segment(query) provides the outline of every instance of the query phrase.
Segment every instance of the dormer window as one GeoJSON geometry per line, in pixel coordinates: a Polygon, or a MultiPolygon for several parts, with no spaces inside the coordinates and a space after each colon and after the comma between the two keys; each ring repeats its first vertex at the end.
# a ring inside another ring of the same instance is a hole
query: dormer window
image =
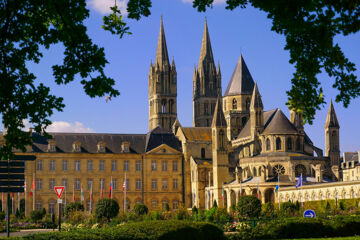
{"type": "Polygon", "coordinates": [[[97,151],[101,153],[104,153],[106,148],[105,142],[99,142],[97,145],[97,151]]]}
{"type": "Polygon", "coordinates": [[[125,152],[129,152],[130,146],[130,142],[122,142],[122,151],[125,152]]]}
{"type": "Polygon", "coordinates": [[[48,151],[51,152],[56,152],[56,142],[52,140],[48,142],[48,151]]]}
{"type": "Polygon", "coordinates": [[[73,151],[76,152],[80,152],[81,150],[81,143],[79,142],[74,142],[73,145],[73,151]]]}

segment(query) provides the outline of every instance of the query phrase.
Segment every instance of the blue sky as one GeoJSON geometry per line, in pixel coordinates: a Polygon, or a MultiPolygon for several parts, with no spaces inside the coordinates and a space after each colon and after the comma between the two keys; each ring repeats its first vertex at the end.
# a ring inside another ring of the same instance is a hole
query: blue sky
{"type": "MultiPolygon", "coordinates": [[[[109,62],[105,70],[106,74],[116,80],[116,88],[121,92],[120,96],[105,104],[105,98],[92,99],[85,95],[78,80],[61,87],[53,83],[51,65],[62,62],[63,47],[58,45],[44,52],[44,57],[39,64],[29,64],[29,68],[36,74],[39,80],[51,86],[53,94],[64,97],[66,106],[63,112],[57,112],[50,118],[56,124],[48,130],[59,131],[88,131],[108,133],[146,133],[148,129],[148,76],[150,61],[155,59],[155,55],[161,14],[163,15],[166,38],[170,58],[174,57],[178,75],[178,118],[183,126],[192,126],[192,77],[194,64],[198,64],[205,15],[207,19],[215,61],[220,63],[222,75],[222,87],[224,93],[240,53],[242,53],[253,78],[258,84],[263,100],[265,110],[279,108],[289,115],[285,102],[287,101],[286,91],[290,88],[290,81],[294,68],[289,62],[289,52],[284,50],[284,37],[271,31],[271,22],[264,13],[250,7],[231,11],[225,10],[224,1],[218,0],[213,8],[204,13],[198,13],[187,0],[153,0],[150,17],[139,20],[128,20],[132,34],[121,39],[101,29],[103,13],[107,11],[106,5],[112,4],[114,0],[89,0],[90,17],[86,22],[88,33],[95,43],[105,48],[106,57],[109,62]]],[[[355,99],[346,110],[341,104],[335,103],[335,109],[341,126],[340,133],[340,140],[342,151],[351,151],[360,150],[360,128],[358,124],[360,117],[360,99],[355,99]]],[[[315,144],[324,149],[324,125],[328,107],[328,103],[317,113],[313,126],[306,125],[305,129],[315,144]]],[[[349,59],[360,67],[360,33],[336,39],[349,59]]],[[[326,102],[335,99],[337,92],[330,87],[334,81],[324,74],[320,74],[319,78],[325,91],[326,102]]],[[[122,9],[126,4],[121,0],[118,4],[122,9]]],[[[357,70],[357,75],[360,80],[360,74],[357,70]]]]}

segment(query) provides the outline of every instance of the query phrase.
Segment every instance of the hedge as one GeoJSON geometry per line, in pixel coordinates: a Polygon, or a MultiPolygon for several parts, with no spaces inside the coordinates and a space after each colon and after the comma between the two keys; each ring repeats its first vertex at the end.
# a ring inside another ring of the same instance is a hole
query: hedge
{"type": "Polygon", "coordinates": [[[327,219],[321,219],[317,218],[313,219],[307,218],[287,218],[258,223],[250,232],[244,232],[228,236],[228,239],[278,239],[307,238],[330,237],[340,237],[360,235],[360,218],[357,216],[340,216],[327,219]]]}
{"type": "Polygon", "coordinates": [[[21,239],[34,240],[48,240],[46,239],[55,240],[128,240],[132,239],[141,240],[153,240],[157,239],[162,240],[170,240],[185,239],[189,240],[193,239],[200,240],[210,240],[225,239],[222,230],[212,224],[199,222],[177,221],[172,220],[170,221],[148,221],[131,223],[113,227],[107,227],[98,229],[86,230],[85,229],[67,232],[62,232],[40,233],[23,236],[21,239]]]}

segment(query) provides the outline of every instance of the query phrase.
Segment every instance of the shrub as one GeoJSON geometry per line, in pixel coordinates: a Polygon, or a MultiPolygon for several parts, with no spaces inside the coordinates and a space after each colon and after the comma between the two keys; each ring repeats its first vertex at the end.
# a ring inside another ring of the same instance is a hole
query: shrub
{"type": "Polygon", "coordinates": [[[45,216],[46,214],[46,209],[44,207],[42,210],[42,216],[45,216]]]}
{"type": "Polygon", "coordinates": [[[274,204],[272,202],[268,202],[264,204],[263,207],[263,212],[266,217],[273,217],[274,215],[274,204]]]}
{"type": "Polygon", "coordinates": [[[293,214],[295,213],[297,209],[295,204],[289,201],[290,202],[285,202],[281,204],[281,209],[284,213],[289,214],[293,214]]]}
{"type": "Polygon", "coordinates": [[[198,213],[198,210],[196,206],[194,205],[192,208],[192,214],[195,215],[198,213]]]}
{"type": "Polygon", "coordinates": [[[73,211],[73,213],[72,211],[70,215],[69,213],[67,220],[68,218],[68,221],[72,224],[76,224],[80,223],[85,222],[85,221],[87,218],[88,217],[86,213],[82,211],[73,211]]]}
{"type": "Polygon", "coordinates": [[[216,208],[214,216],[214,222],[223,224],[228,222],[232,221],[232,219],[230,215],[228,213],[226,209],[227,208],[216,208]]]}
{"type": "Polygon", "coordinates": [[[345,205],[343,200],[340,200],[339,205],[340,210],[344,210],[343,211],[345,210],[345,205]]]}
{"type": "Polygon", "coordinates": [[[102,199],[97,202],[96,207],[95,215],[97,219],[105,217],[109,222],[110,220],[110,219],[115,217],[118,215],[119,211],[119,205],[115,200],[111,199],[102,199]]]}
{"type": "Polygon", "coordinates": [[[179,206],[179,207],[175,212],[175,219],[178,220],[188,220],[190,218],[189,214],[187,210],[184,206],[179,206]]]}
{"type": "Polygon", "coordinates": [[[138,215],[140,216],[141,215],[146,215],[148,213],[148,209],[146,205],[144,204],[136,204],[133,209],[133,212],[138,215]]]}
{"type": "Polygon", "coordinates": [[[74,202],[67,204],[65,208],[65,213],[64,213],[66,217],[70,215],[68,214],[71,214],[71,212],[80,211],[84,211],[84,205],[79,202],[74,202]]]}
{"type": "Polygon", "coordinates": [[[254,196],[246,195],[240,197],[237,205],[237,209],[239,213],[239,218],[243,217],[248,218],[258,218],[261,212],[261,201],[254,196]]]}
{"type": "Polygon", "coordinates": [[[43,216],[43,211],[36,210],[32,210],[34,211],[31,211],[30,216],[31,220],[36,223],[43,218],[44,214],[43,216]]]}
{"type": "Polygon", "coordinates": [[[217,206],[217,201],[215,199],[213,203],[213,208],[216,208],[217,206]]]}
{"type": "Polygon", "coordinates": [[[2,211],[0,211],[0,221],[3,221],[5,218],[5,213],[2,211]]]}

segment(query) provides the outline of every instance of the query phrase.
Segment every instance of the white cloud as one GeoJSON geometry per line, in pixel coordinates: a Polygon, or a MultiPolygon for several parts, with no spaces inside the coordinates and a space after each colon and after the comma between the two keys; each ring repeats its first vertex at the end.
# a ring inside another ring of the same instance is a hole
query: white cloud
{"type": "MultiPolygon", "coordinates": [[[[95,132],[94,129],[87,127],[82,123],[80,122],[75,121],[74,123],[63,121],[55,121],[50,125],[46,128],[47,133],[48,132],[65,132],[84,133],[90,133],[95,132]]],[[[28,131],[31,126],[28,120],[24,120],[24,124],[25,126],[24,131],[28,131]]]]}
{"type": "MultiPolygon", "coordinates": [[[[223,4],[226,3],[226,0],[214,0],[213,3],[215,5],[219,4],[223,4]]],[[[194,0],[182,0],[182,2],[187,3],[193,3],[194,0]]]]}
{"type": "MultiPolygon", "coordinates": [[[[111,13],[110,7],[114,6],[114,0],[88,0],[87,3],[89,7],[102,14],[107,14],[111,13]]],[[[127,9],[126,11],[127,5],[127,1],[129,0],[116,0],[116,4],[121,12],[122,15],[127,15],[127,9]]]]}

